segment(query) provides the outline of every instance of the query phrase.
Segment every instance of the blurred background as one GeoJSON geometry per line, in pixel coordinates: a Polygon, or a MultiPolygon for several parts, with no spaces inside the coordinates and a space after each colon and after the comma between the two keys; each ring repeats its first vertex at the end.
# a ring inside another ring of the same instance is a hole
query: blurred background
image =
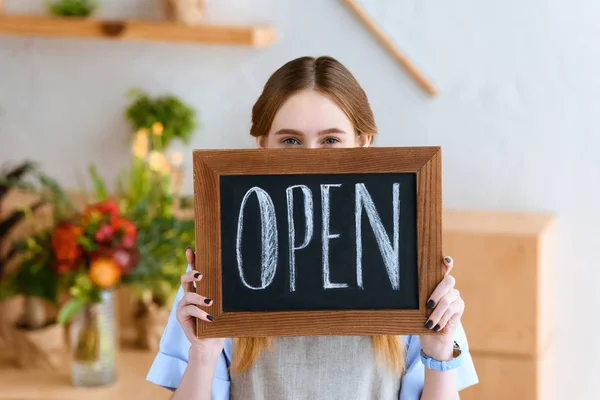
{"type": "Polygon", "coordinates": [[[14,224],[2,224],[3,255],[9,253],[14,238],[19,256],[5,262],[1,336],[0,399],[128,398],[143,392],[147,398],[168,398],[168,394],[144,381],[160,333],[165,310],[181,269],[183,248],[193,242],[193,221],[189,220],[192,189],[192,148],[251,148],[256,144],[249,133],[251,109],[271,73],[288,61],[299,56],[333,55],[352,71],[369,97],[379,129],[378,146],[443,146],[444,249],[455,258],[458,286],[467,304],[464,321],[481,383],[465,392],[462,398],[595,399],[600,355],[596,310],[600,305],[598,256],[600,176],[598,113],[600,102],[600,5],[586,1],[507,0],[502,2],[405,0],[360,0],[355,2],[438,90],[434,97],[426,92],[346,3],[339,0],[209,0],[203,1],[105,0],[89,11],[86,2],[54,1],[52,10],[42,0],[0,0],[4,7],[0,20],[0,162],[3,166],[1,212],[4,223],[21,211],[14,224]],[[110,358],[97,374],[110,385],[94,389],[81,388],[91,372],[69,368],[56,353],[64,333],[51,322],[60,307],[45,305],[45,315],[28,322],[38,306],[28,298],[41,296],[63,305],[61,317],[70,322],[70,347],[89,346],[69,354],[70,363],[84,360],[113,328],[119,350],[113,373],[110,358]],[[69,263],[74,253],[70,239],[87,235],[101,241],[103,236],[122,235],[120,248],[85,247],[84,252],[118,252],[119,265],[93,265],[87,276],[78,275],[69,263]],[[81,15],[91,11],[91,18],[109,21],[144,21],[162,24],[97,23],[51,18],[52,13],[81,15]],[[44,272],[41,261],[55,253],[64,258],[63,271],[44,272]],[[59,212],[78,216],[77,223],[58,226],[47,216],[59,212]],[[47,286],[17,288],[15,271],[47,286]],[[120,280],[132,287],[106,295],[97,288],[120,280]],[[57,282],[64,281],[72,299],[65,309],[57,282]],[[114,309],[118,323],[112,328],[100,321],[114,309]],[[37,165],[21,174],[13,172],[29,160],[37,165]],[[120,208],[114,210],[110,194],[117,191],[120,208]],[[101,221],[110,221],[111,230],[100,231],[101,221]],[[104,40],[121,36],[137,40],[104,40]],[[153,220],[140,211],[150,209],[153,220]]]}

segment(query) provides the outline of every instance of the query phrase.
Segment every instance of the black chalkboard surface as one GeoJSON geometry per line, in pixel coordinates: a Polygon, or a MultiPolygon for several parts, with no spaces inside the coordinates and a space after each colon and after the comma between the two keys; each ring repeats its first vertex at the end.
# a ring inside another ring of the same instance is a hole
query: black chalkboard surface
{"type": "Polygon", "coordinates": [[[203,272],[203,279],[196,284],[196,292],[214,300],[209,312],[214,318],[213,322],[198,321],[197,332],[199,337],[342,335],[393,335],[431,333],[424,326],[430,311],[425,305],[429,296],[443,277],[441,234],[441,153],[440,147],[402,147],[392,148],[238,150],[194,150],[194,176],[196,243],[196,270],[203,272]]]}
{"type": "Polygon", "coordinates": [[[223,311],[269,311],[363,309],[418,309],[417,255],[416,250],[416,177],[414,173],[398,174],[290,175],[220,176],[223,311]]]}

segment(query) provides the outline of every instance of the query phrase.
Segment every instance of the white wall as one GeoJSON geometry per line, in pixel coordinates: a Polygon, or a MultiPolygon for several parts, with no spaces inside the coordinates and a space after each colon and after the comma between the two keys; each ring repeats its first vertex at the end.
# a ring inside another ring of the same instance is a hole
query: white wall
{"type": "MultiPolygon", "coordinates": [[[[600,169],[598,119],[600,107],[600,3],[580,0],[561,1],[523,0],[487,1],[363,0],[399,44],[440,88],[440,97],[432,99],[424,95],[337,0],[208,0],[210,20],[222,22],[270,21],[278,27],[279,42],[266,50],[223,47],[12,38],[0,37],[0,160],[36,159],[64,184],[76,184],[76,171],[94,162],[107,177],[113,177],[128,160],[128,149],[123,143],[128,130],[123,118],[124,94],[130,87],[141,87],[153,93],[174,92],[199,109],[202,127],[194,139],[193,148],[240,148],[254,145],[248,134],[251,107],[269,74],[286,61],[301,55],[332,55],[349,66],[370,96],[380,130],[379,145],[442,145],[444,150],[444,202],[449,207],[547,211],[557,213],[559,231],[556,341],[558,370],[557,399],[596,399],[597,379],[600,375],[600,338],[597,311],[600,306],[599,223],[600,169]]],[[[110,0],[101,13],[106,16],[159,17],[158,0],[110,0]]],[[[8,11],[39,11],[38,0],[7,0],[8,11]]],[[[191,192],[191,151],[185,153],[188,172],[186,191],[191,192]]]]}

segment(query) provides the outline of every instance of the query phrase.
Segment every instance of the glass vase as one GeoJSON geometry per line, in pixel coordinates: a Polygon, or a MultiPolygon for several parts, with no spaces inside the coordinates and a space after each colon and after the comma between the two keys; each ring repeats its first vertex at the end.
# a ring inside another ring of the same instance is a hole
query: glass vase
{"type": "Polygon", "coordinates": [[[70,334],[72,365],[72,381],[74,386],[83,387],[108,385],[116,381],[116,355],[117,345],[113,305],[113,293],[109,291],[101,291],[101,302],[86,305],[72,320],[70,328],[70,334]]]}

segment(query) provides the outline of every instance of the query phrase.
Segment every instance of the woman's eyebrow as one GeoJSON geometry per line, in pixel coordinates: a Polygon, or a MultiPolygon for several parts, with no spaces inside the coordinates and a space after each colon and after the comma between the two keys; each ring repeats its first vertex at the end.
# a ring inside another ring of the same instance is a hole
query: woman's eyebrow
{"type": "Polygon", "coordinates": [[[322,130],[318,133],[319,135],[336,134],[345,134],[346,132],[341,129],[337,128],[327,128],[329,129],[322,130]]]}
{"type": "Polygon", "coordinates": [[[297,130],[285,128],[284,128],[274,132],[274,135],[302,135],[302,132],[297,130]]]}
{"type": "MultiPolygon", "coordinates": [[[[275,132],[274,131],[274,135],[303,135],[303,132],[302,132],[298,130],[286,128],[282,128],[275,132]]],[[[341,129],[337,128],[330,128],[319,131],[318,134],[319,136],[330,134],[345,134],[346,132],[341,129]]]]}

